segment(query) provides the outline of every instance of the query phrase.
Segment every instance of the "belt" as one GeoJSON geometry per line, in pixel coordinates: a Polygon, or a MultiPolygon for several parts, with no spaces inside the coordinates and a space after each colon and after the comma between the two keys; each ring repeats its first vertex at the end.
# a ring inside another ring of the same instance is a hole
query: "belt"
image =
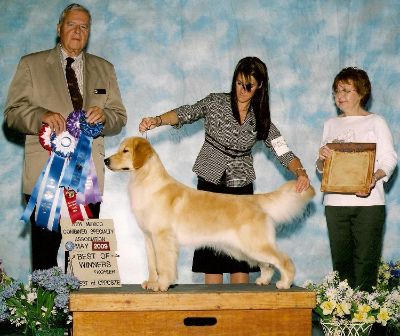
{"type": "Polygon", "coordinates": [[[233,158],[247,156],[251,155],[251,150],[244,151],[228,148],[218,142],[210,136],[206,134],[205,139],[205,141],[213,147],[218,150],[224,154],[233,158]]]}

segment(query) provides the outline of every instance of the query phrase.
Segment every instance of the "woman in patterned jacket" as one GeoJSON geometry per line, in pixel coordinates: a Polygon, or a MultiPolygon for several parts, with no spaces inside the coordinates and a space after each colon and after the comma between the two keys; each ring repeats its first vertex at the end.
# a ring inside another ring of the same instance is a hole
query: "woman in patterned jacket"
{"type": "MultiPolygon", "coordinates": [[[[269,88],[267,67],[258,57],[246,57],[238,62],[233,76],[231,93],[213,93],[192,105],[185,105],[157,116],[143,118],[139,126],[139,131],[143,132],[165,124],[180,128],[183,124],[192,123],[203,118],[205,131],[205,141],[195,162],[193,170],[198,176],[198,182],[197,189],[220,193],[233,194],[253,194],[253,184],[255,176],[251,151],[257,140],[263,141],[272,151],[281,164],[293,173],[297,178],[296,190],[300,192],[308,188],[311,183],[300,161],[288,147],[276,126],[271,122],[269,104],[269,88]]],[[[205,284],[217,284],[223,282],[223,273],[230,273],[230,283],[249,283],[249,272],[256,271],[243,261],[238,261],[220,252],[216,253],[212,248],[206,248],[195,249],[192,271],[205,273],[205,284]]]]}

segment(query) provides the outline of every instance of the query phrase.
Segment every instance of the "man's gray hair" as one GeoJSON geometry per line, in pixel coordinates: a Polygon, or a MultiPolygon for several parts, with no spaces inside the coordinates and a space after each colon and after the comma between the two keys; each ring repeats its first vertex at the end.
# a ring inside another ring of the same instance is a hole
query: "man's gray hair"
{"type": "Polygon", "coordinates": [[[88,9],[85,7],[81,5],[76,3],[71,3],[73,4],[68,5],[62,12],[59,18],[59,24],[62,24],[64,20],[67,13],[73,10],[80,10],[86,12],[89,17],[89,23],[91,26],[91,15],[88,9]]]}

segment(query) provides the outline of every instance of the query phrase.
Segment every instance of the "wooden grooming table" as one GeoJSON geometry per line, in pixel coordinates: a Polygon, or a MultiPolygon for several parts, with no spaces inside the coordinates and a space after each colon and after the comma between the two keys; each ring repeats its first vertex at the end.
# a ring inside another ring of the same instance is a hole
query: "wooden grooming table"
{"type": "Polygon", "coordinates": [[[246,336],[264,335],[273,336],[277,335],[310,336],[312,332],[312,310],[315,306],[315,293],[299,287],[293,287],[288,290],[277,290],[275,285],[259,286],[254,284],[232,285],[214,285],[182,284],[171,288],[166,292],[154,292],[143,290],[140,285],[124,285],[119,288],[107,288],[83,289],[71,293],[70,300],[70,310],[73,315],[73,336],[93,336],[103,335],[112,336],[151,335],[160,336],[167,335],[246,336]]]}

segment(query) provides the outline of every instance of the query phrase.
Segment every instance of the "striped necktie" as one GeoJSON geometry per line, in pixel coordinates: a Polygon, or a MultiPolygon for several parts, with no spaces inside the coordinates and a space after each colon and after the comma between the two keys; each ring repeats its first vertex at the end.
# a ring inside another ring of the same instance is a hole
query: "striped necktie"
{"type": "Polygon", "coordinates": [[[82,109],[83,103],[82,95],[81,95],[78,84],[77,78],[75,72],[71,66],[71,64],[75,61],[72,57],[67,57],[66,60],[67,62],[65,70],[68,87],[70,93],[71,99],[74,109],[74,110],[78,110],[82,109]]]}

